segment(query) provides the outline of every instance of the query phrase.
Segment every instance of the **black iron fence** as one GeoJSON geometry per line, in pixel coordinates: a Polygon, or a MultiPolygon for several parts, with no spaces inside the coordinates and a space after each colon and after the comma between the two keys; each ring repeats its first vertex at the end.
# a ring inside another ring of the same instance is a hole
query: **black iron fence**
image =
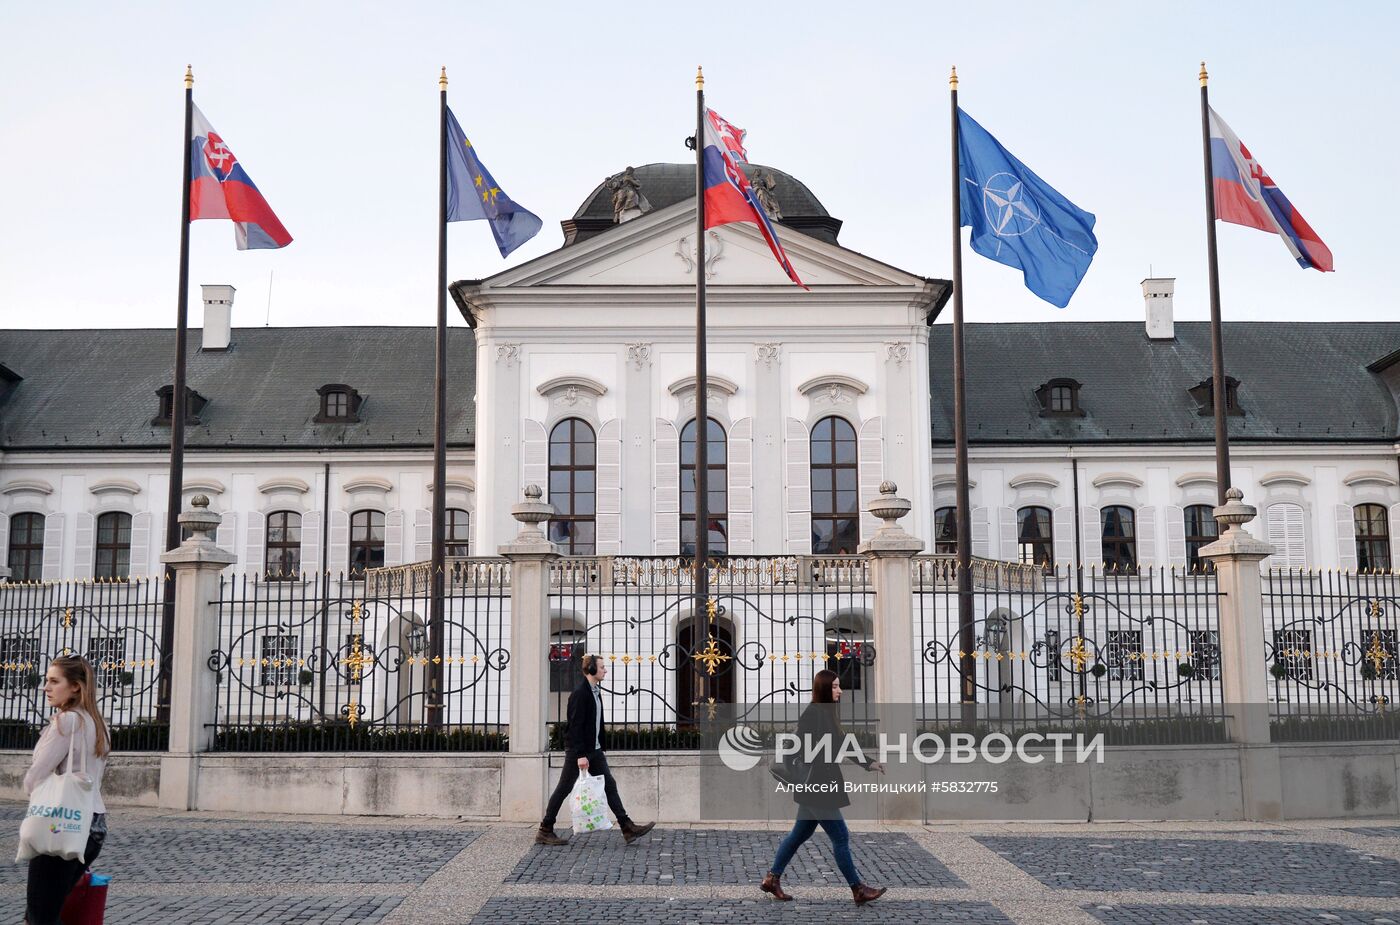
{"type": "Polygon", "coordinates": [[[1276,741],[1400,738],[1400,651],[1397,647],[1400,618],[1400,575],[1394,572],[1271,570],[1264,575],[1264,648],[1268,666],[1273,735],[1276,741]]]}
{"type": "Polygon", "coordinates": [[[609,671],[601,686],[612,749],[699,748],[702,723],[727,704],[743,705],[739,718],[766,706],[808,701],[815,671],[828,667],[837,672],[845,692],[843,711],[857,719],[873,696],[876,655],[873,643],[874,596],[864,557],[719,557],[709,563],[709,599],[696,601],[693,560],[674,557],[568,558],[555,563],[551,571],[548,709],[551,748],[560,750],[568,696],[583,680],[580,663],[586,653],[601,655],[609,671]]]}
{"type": "Polygon", "coordinates": [[[1161,568],[1141,568],[1132,574],[1070,569],[1049,572],[1023,567],[1013,573],[974,569],[970,620],[960,618],[956,562],[946,557],[918,557],[914,563],[914,616],[918,638],[915,671],[916,685],[926,725],[992,726],[998,729],[1103,731],[1108,745],[1223,741],[1225,734],[1220,679],[1217,584],[1214,575],[1161,568]],[[964,661],[971,661],[972,697],[963,696],[964,661]]]}
{"type": "Polygon", "coordinates": [[[455,561],[445,595],[441,647],[435,647],[431,620],[429,572],[409,573],[390,580],[307,575],[291,580],[270,580],[253,576],[223,578],[218,601],[219,647],[209,658],[208,667],[218,675],[214,749],[224,751],[381,751],[504,750],[508,742],[510,565],[502,559],[455,561]]]}
{"type": "Polygon", "coordinates": [[[109,727],[114,751],[165,750],[168,742],[168,725],[158,709],[163,582],[153,578],[135,578],[123,581],[78,580],[55,582],[0,584],[0,748],[32,748],[52,712],[44,698],[43,679],[49,664],[56,656],[74,654],[85,656],[96,671],[98,705],[109,727]]]}

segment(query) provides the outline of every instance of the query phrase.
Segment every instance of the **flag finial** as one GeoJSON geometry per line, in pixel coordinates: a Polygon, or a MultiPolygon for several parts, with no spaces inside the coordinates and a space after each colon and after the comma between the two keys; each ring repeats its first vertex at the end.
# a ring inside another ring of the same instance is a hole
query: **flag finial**
{"type": "Polygon", "coordinates": [[[956,91],[958,87],[958,79],[956,70],[956,66],[952,66],[949,81],[950,90],[956,91]]]}
{"type": "Polygon", "coordinates": [[[194,81],[191,65],[187,65],[186,73],[184,79],[186,89],[192,89],[194,81]]]}
{"type": "Polygon", "coordinates": [[[439,81],[440,89],[442,92],[446,92],[448,84],[448,80],[445,66],[442,66],[439,81]]]}
{"type": "Polygon", "coordinates": [[[1205,62],[1202,60],[1200,71],[1198,76],[1201,87],[1206,87],[1208,82],[1208,75],[1205,62]]]}
{"type": "Polygon", "coordinates": [[[697,66],[696,85],[697,91],[703,90],[704,84],[703,70],[702,66],[697,66]]]}

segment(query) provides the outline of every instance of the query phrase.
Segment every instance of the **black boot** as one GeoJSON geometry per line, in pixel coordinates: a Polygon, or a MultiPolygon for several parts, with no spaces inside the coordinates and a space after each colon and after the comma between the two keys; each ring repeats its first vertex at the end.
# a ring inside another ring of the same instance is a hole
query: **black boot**
{"type": "Polygon", "coordinates": [[[629,820],[620,824],[620,829],[624,837],[626,844],[630,844],[649,833],[655,827],[655,822],[638,825],[629,820]]]}
{"type": "Polygon", "coordinates": [[[567,839],[557,836],[552,828],[547,828],[541,824],[535,837],[535,844],[539,845],[554,846],[562,846],[568,843],[567,839]]]}

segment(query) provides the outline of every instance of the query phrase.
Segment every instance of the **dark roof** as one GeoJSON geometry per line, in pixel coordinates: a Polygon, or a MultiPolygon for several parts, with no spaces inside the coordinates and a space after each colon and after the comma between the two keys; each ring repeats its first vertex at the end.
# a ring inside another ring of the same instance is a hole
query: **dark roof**
{"type": "MultiPolygon", "coordinates": [[[[431,448],[433,437],[434,329],[402,327],[318,327],[314,328],[234,328],[230,350],[204,353],[197,349],[202,339],[199,329],[189,331],[188,385],[208,400],[199,424],[187,427],[187,446],[194,448],[392,447],[431,448]],[[364,397],[357,424],[312,424],[320,406],[316,388],[329,383],[346,383],[364,397]]],[[[157,389],[173,380],[174,333],[167,329],[113,329],[105,330],[0,330],[0,363],[23,377],[0,404],[0,447],[61,449],[169,447],[169,428],[150,424],[158,409],[157,389]]],[[[448,330],[448,443],[458,447],[474,445],[475,344],[473,331],[456,327],[448,330]]]]}
{"type": "MultiPolygon", "coordinates": [[[[1177,322],[1173,341],[1150,341],[1139,322],[982,323],[966,325],[969,442],[988,444],[1020,442],[1213,442],[1213,417],[1202,414],[1187,391],[1211,375],[1209,325],[1205,322],[1177,322]],[[1061,376],[1082,381],[1081,403],[1087,414],[1078,418],[1042,418],[1034,392],[1041,384],[1061,376]]],[[[1390,441],[1399,437],[1396,397],[1368,366],[1400,345],[1400,323],[1351,323],[1236,322],[1223,325],[1226,373],[1239,380],[1238,399],[1244,415],[1228,417],[1231,440],[1278,441],[1390,441]]],[[[953,442],[951,325],[939,324],[930,329],[932,417],[934,443],[953,442]]]]}
{"type": "MultiPolygon", "coordinates": [[[[744,166],[745,174],[751,178],[758,169],[768,172],[775,180],[774,194],[782,214],[779,223],[835,245],[842,222],[831,216],[804,183],[776,168],[751,164],[744,166]]],[[[634,176],[653,213],[695,197],[695,164],[655,163],[634,168],[634,176]]],[[[565,234],[565,246],[596,236],[615,227],[611,192],[605,178],[583,202],[573,217],[561,223],[565,234]]]]}

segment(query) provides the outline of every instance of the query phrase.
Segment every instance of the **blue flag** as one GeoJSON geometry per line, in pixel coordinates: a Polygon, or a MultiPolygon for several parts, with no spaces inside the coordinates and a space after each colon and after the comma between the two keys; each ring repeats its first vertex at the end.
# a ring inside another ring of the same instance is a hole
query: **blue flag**
{"type": "Polygon", "coordinates": [[[447,222],[488,220],[501,255],[505,257],[540,231],[542,227],[541,219],[510,199],[496,184],[490,173],[478,159],[473,148],[450,109],[447,111],[448,179],[447,222]]]}
{"type": "Polygon", "coordinates": [[[1041,298],[1061,308],[1065,307],[1087,271],[1098,245],[1093,232],[1095,216],[1076,207],[1002,147],[999,142],[966,113],[959,108],[960,211],[961,225],[972,227],[971,246],[978,253],[994,261],[1022,270],[1026,287],[1041,298]]]}

